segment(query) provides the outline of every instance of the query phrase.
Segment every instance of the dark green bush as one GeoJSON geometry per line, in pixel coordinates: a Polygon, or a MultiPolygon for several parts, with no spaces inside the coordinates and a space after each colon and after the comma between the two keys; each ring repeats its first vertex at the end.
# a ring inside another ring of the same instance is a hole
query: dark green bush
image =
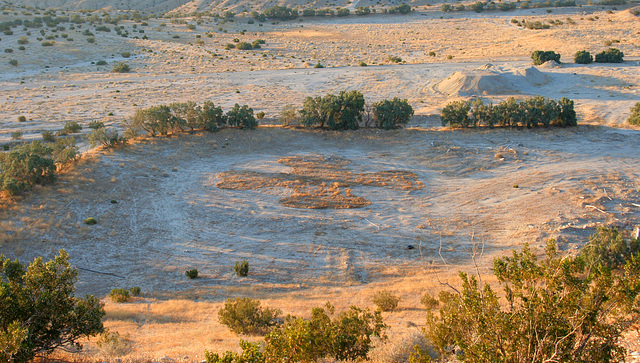
{"type": "Polygon", "coordinates": [[[394,311],[397,307],[400,300],[397,296],[392,294],[389,290],[382,290],[375,293],[373,297],[373,301],[376,306],[382,311],[394,311]]]}
{"type": "Polygon", "coordinates": [[[129,65],[123,62],[118,62],[114,64],[112,68],[112,72],[117,73],[127,73],[131,71],[131,69],[129,65]]]}
{"type": "Polygon", "coordinates": [[[556,53],[553,51],[541,51],[537,50],[539,51],[534,51],[531,56],[534,65],[540,65],[548,61],[553,60],[559,63],[560,63],[560,54],[556,53]]]}
{"type": "Polygon", "coordinates": [[[383,322],[380,312],[371,313],[368,309],[363,309],[353,306],[348,310],[336,315],[334,307],[327,303],[325,308],[313,308],[310,319],[288,316],[282,326],[274,328],[265,338],[266,343],[264,353],[268,362],[282,362],[286,361],[301,362],[314,362],[325,357],[337,360],[366,360],[373,343],[371,337],[376,336],[386,340],[384,331],[387,327],[383,322]]]}
{"type": "Polygon", "coordinates": [[[239,343],[242,353],[240,354],[230,351],[224,352],[221,356],[213,352],[205,351],[205,362],[208,363],[265,363],[265,357],[260,348],[260,343],[251,343],[241,339],[239,343]]]}
{"type": "Polygon", "coordinates": [[[46,184],[54,181],[56,168],[54,160],[51,158],[52,148],[45,146],[41,141],[33,141],[32,143],[19,146],[8,152],[4,153],[0,153],[0,190],[4,191],[12,195],[17,194],[38,184],[46,184]]]}
{"type": "Polygon", "coordinates": [[[258,126],[258,122],[255,118],[253,113],[253,109],[248,107],[248,105],[240,105],[236,103],[232,109],[228,111],[226,115],[228,124],[231,126],[236,126],[245,129],[254,129],[258,126]]]}
{"type": "Polygon", "coordinates": [[[52,46],[56,43],[53,41],[44,41],[40,44],[44,47],[47,46],[52,46]]]}
{"type": "Polygon", "coordinates": [[[131,298],[129,290],[121,288],[115,288],[110,291],[109,296],[112,301],[118,303],[122,303],[130,301],[131,298]]]}
{"type": "Polygon", "coordinates": [[[41,134],[42,137],[45,142],[53,142],[55,141],[55,137],[53,132],[46,130],[47,131],[43,131],[41,134]]]}
{"type": "Polygon", "coordinates": [[[8,63],[13,66],[18,66],[19,63],[18,60],[14,59],[10,59],[8,63]]]}
{"type": "Polygon", "coordinates": [[[236,275],[241,277],[245,277],[248,275],[249,269],[249,265],[248,261],[244,260],[240,261],[236,261],[234,268],[236,275]]]}
{"type": "Polygon", "coordinates": [[[376,120],[377,126],[380,128],[388,130],[397,128],[408,123],[414,113],[413,109],[406,99],[402,100],[396,97],[393,99],[380,101],[373,104],[374,115],[376,120]]]}
{"type": "Polygon", "coordinates": [[[81,348],[80,340],[104,332],[102,319],[105,315],[103,305],[91,294],[82,299],[74,296],[78,272],[69,263],[69,256],[64,250],[60,250],[59,254],[50,261],[45,262],[40,258],[35,259],[27,268],[17,260],[11,261],[0,254],[0,329],[0,362],[29,362],[36,356],[45,356],[58,348],[74,349],[81,348]]]}
{"type": "Polygon", "coordinates": [[[118,131],[115,129],[108,130],[107,128],[103,127],[99,127],[88,134],[89,143],[92,148],[99,144],[105,147],[109,148],[113,148],[127,144],[127,139],[119,135],[118,131]]]}
{"type": "Polygon", "coordinates": [[[64,132],[68,134],[71,133],[76,133],[82,130],[82,126],[75,121],[69,121],[65,124],[64,128],[64,132]]]}
{"type": "Polygon", "coordinates": [[[17,119],[18,121],[19,122],[25,122],[27,120],[26,117],[27,116],[21,115],[20,116],[19,115],[17,119]]]}
{"type": "Polygon", "coordinates": [[[89,217],[84,220],[84,223],[88,225],[94,225],[98,223],[96,219],[93,217],[89,217]]]}
{"type": "Polygon", "coordinates": [[[482,2],[477,2],[470,5],[469,6],[470,9],[477,13],[483,12],[484,10],[484,3],[482,2]]]}
{"type": "Polygon", "coordinates": [[[588,244],[581,249],[579,256],[581,256],[589,269],[603,268],[612,269],[620,269],[630,257],[637,255],[640,250],[640,240],[626,240],[616,228],[612,228],[598,227],[596,233],[590,236],[588,244]]]}
{"type": "Polygon", "coordinates": [[[104,123],[100,121],[90,121],[87,126],[90,129],[97,130],[95,129],[103,128],[105,127],[104,123]]]}
{"type": "Polygon", "coordinates": [[[224,307],[219,310],[219,322],[227,326],[232,332],[238,334],[264,334],[276,325],[276,320],[282,312],[278,309],[266,308],[260,308],[260,301],[248,298],[237,298],[235,299],[228,299],[225,303],[224,307]]]}
{"type": "Polygon", "coordinates": [[[99,61],[98,62],[97,60],[96,65],[100,66],[105,65],[107,65],[107,62],[105,60],[101,60],[99,61]]]}
{"type": "Polygon", "coordinates": [[[66,164],[76,160],[79,156],[78,148],[77,148],[74,137],[58,138],[52,146],[52,156],[55,163],[60,167],[66,164]]]}
{"type": "Polygon", "coordinates": [[[470,102],[460,101],[453,101],[446,105],[441,112],[441,121],[443,126],[448,126],[452,128],[461,127],[466,127],[470,126],[469,113],[471,106],[470,102]]]}
{"type": "Polygon", "coordinates": [[[198,270],[194,268],[195,269],[192,269],[185,271],[185,275],[190,279],[194,279],[198,277],[198,270]]]}
{"type": "Polygon", "coordinates": [[[280,6],[276,5],[264,11],[265,16],[270,19],[285,20],[289,20],[294,19],[298,17],[298,11],[295,9],[289,8],[285,6],[280,6]]]}
{"type": "Polygon", "coordinates": [[[394,6],[390,7],[388,11],[390,14],[394,14],[398,13],[403,14],[407,14],[411,12],[412,10],[411,6],[407,4],[400,4],[402,5],[394,6]]]}
{"type": "Polygon", "coordinates": [[[640,126],[640,102],[639,102],[635,104],[635,105],[631,110],[631,114],[627,120],[628,123],[632,125],[640,126]]]}
{"type": "Polygon", "coordinates": [[[303,104],[303,109],[299,111],[302,120],[302,124],[308,127],[318,125],[323,128],[326,124],[329,129],[334,130],[350,130],[357,129],[359,124],[362,120],[362,115],[365,103],[363,94],[356,90],[348,92],[342,90],[339,95],[328,94],[323,97],[307,97],[303,104]]]}
{"type": "Polygon", "coordinates": [[[601,53],[596,54],[595,58],[595,62],[602,63],[622,63],[623,61],[624,53],[619,50],[620,49],[614,48],[610,48],[605,51],[599,52],[601,53]]]}
{"type": "Polygon", "coordinates": [[[428,312],[426,335],[444,356],[455,349],[459,350],[458,358],[465,362],[540,362],[552,360],[560,362],[616,362],[624,360],[625,351],[619,338],[621,334],[637,317],[636,302],[640,292],[640,255],[631,255],[616,273],[604,266],[587,266],[582,257],[560,256],[553,240],[547,244],[546,259],[539,261],[526,245],[522,252],[513,251],[513,256],[495,259],[493,270],[504,291],[505,303],[501,303],[497,293],[487,284],[481,287],[475,276],[460,272],[462,287],[454,292],[442,291],[438,299],[442,306],[438,314],[428,312]]]}
{"type": "Polygon", "coordinates": [[[124,52],[122,52],[121,55],[123,58],[127,58],[131,57],[131,53],[126,51],[124,52]]]}
{"type": "Polygon", "coordinates": [[[141,292],[141,288],[139,287],[133,287],[129,289],[131,296],[136,297],[140,296],[141,292]]]}
{"type": "Polygon", "coordinates": [[[580,64],[589,64],[593,62],[593,57],[588,51],[584,50],[577,52],[574,57],[574,62],[580,64]]]}
{"type": "Polygon", "coordinates": [[[251,43],[245,42],[240,42],[236,44],[235,48],[241,50],[249,50],[253,49],[253,47],[251,43]]]}

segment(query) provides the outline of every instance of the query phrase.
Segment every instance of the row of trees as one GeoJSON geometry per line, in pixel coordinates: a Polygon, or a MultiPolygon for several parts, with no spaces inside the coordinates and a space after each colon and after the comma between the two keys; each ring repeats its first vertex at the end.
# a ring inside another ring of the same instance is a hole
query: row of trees
{"type": "Polygon", "coordinates": [[[188,128],[192,131],[197,129],[214,132],[225,126],[232,126],[249,129],[254,129],[258,124],[252,108],[244,105],[235,104],[233,108],[225,114],[222,108],[207,100],[201,107],[192,101],[183,103],[174,103],[167,105],[161,105],[137,110],[127,125],[129,129],[141,129],[153,136],[184,131],[188,128]]]}
{"type": "Polygon", "coordinates": [[[441,7],[441,11],[445,12],[470,10],[479,13],[488,10],[496,10],[507,11],[516,9],[518,5],[522,9],[549,7],[572,7],[576,6],[576,2],[573,0],[566,0],[564,1],[558,0],[554,2],[549,1],[541,2],[530,2],[526,1],[520,2],[521,1],[513,2],[501,2],[497,3],[491,2],[476,2],[468,5],[460,4],[455,5],[447,4],[443,4],[441,7]]]}
{"type": "MultiPolygon", "coordinates": [[[[624,53],[616,48],[610,48],[595,55],[595,62],[602,63],[622,63],[623,61],[624,53]]],[[[532,52],[531,56],[534,65],[540,65],[548,61],[553,60],[560,64],[560,54],[553,51],[542,51],[539,50],[532,52]]],[[[575,52],[574,58],[574,62],[580,64],[589,64],[593,62],[594,58],[591,53],[585,50],[575,52]]]]}
{"type": "MultiPolygon", "coordinates": [[[[262,13],[255,11],[250,12],[251,17],[261,22],[265,21],[268,19],[281,20],[283,21],[296,19],[299,16],[307,17],[322,16],[347,16],[351,14],[350,10],[345,8],[336,8],[335,10],[327,8],[323,9],[304,9],[301,11],[295,8],[289,8],[285,6],[276,5],[266,10],[262,13]]],[[[387,9],[383,9],[383,12],[391,14],[409,14],[412,10],[411,6],[407,4],[400,4],[402,5],[393,6],[387,9]]],[[[356,15],[368,15],[376,12],[376,8],[372,9],[368,7],[358,7],[355,12],[356,15]]]]}
{"type": "Polygon", "coordinates": [[[560,102],[540,96],[536,96],[519,102],[512,98],[495,105],[491,103],[485,104],[480,98],[473,101],[455,101],[446,105],[441,112],[442,125],[454,128],[458,127],[499,126],[525,126],[529,128],[541,125],[547,126],[577,126],[577,120],[573,101],[563,97],[560,102]]]}

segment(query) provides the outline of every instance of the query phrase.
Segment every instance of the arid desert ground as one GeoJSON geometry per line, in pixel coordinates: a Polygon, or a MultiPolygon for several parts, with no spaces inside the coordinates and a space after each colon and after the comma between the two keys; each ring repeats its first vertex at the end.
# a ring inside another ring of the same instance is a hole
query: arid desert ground
{"type": "MultiPolygon", "coordinates": [[[[194,28],[151,17],[144,26],[132,21],[120,21],[130,37],[95,30],[95,24],[66,28],[52,46],[45,47],[22,29],[1,37],[2,48],[16,48],[0,55],[0,143],[10,145],[41,138],[41,131],[61,129],[67,121],[100,121],[117,128],[139,108],[174,102],[211,100],[226,110],[239,102],[267,115],[256,130],[226,129],[216,133],[198,133],[141,139],[124,148],[91,150],[82,135],[77,140],[85,152],[79,162],[61,172],[55,184],[37,188],[19,197],[0,201],[0,253],[28,262],[37,256],[53,257],[61,247],[70,253],[72,263],[80,269],[78,291],[105,298],[107,314],[104,326],[128,336],[133,345],[117,358],[88,341],[83,357],[102,361],[169,358],[178,361],[202,361],[205,350],[237,349],[239,338],[218,322],[217,312],[228,297],[249,296],[289,314],[303,315],[328,301],[343,309],[352,304],[374,308],[371,298],[379,289],[387,289],[401,297],[399,310],[383,314],[390,329],[390,342],[378,345],[372,359],[382,362],[396,362],[425,322],[420,296],[445,289],[437,280],[458,283],[456,271],[481,271],[491,283],[492,260],[528,243],[540,254],[548,238],[555,238],[564,253],[576,253],[599,224],[631,230],[640,224],[640,129],[625,124],[632,106],[640,100],[640,19],[629,6],[598,6],[502,11],[442,13],[438,3],[405,15],[378,14],[248,24],[249,15],[224,24],[204,16],[194,28]],[[368,129],[340,132],[278,125],[278,115],[287,104],[300,108],[304,98],[359,89],[369,102],[396,97],[407,99],[416,112],[407,128],[390,131],[368,129]],[[537,95],[575,100],[579,127],[562,129],[495,129],[451,130],[440,125],[439,112],[449,101],[479,97],[492,102],[537,95]],[[360,208],[301,209],[290,203],[297,193],[284,179],[306,184],[313,179],[311,187],[368,202],[360,208]],[[573,64],[573,53],[585,49],[597,54],[612,43],[626,54],[623,64],[573,64]],[[127,304],[115,304],[106,297],[112,288],[140,286],[144,295],[127,304]],[[530,52],[541,49],[561,52],[563,64],[531,65],[530,52]],[[224,48],[236,38],[242,41],[266,40],[262,48],[247,51],[224,48]],[[547,30],[531,30],[516,26],[511,19],[556,23],[547,30]],[[244,259],[252,266],[248,278],[238,278],[233,271],[234,262],[244,259]],[[112,64],[121,60],[131,66],[131,73],[111,73],[112,64]],[[183,271],[197,267],[201,278],[189,281],[183,271]],[[24,50],[17,50],[17,39],[26,36],[30,39],[24,50]],[[96,42],[90,43],[82,33],[90,28],[96,42]],[[92,227],[82,223],[89,216],[100,222],[92,227]],[[21,141],[11,135],[21,131],[21,141]]],[[[640,353],[636,335],[627,338],[631,359],[640,353]]],[[[195,26],[197,18],[180,17],[195,26]]],[[[3,20],[17,16],[8,11],[3,20]]]]}

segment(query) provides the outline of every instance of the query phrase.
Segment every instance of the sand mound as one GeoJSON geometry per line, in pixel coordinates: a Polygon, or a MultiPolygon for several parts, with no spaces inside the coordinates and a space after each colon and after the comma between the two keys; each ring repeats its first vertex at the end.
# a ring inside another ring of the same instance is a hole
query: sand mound
{"type": "Polygon", "coordinates": [[[528,67],[530,68],[520,69],[515,71],[515,75],[523,77],[528,82],[533,85],[543,85],[549,83],[549,77],[534,67],[528,67]]]}
{"type": "Polygon", "coordinates": [[[479,94],[483,95],[496,94],[508,94],[517,93],[516,89],[506,77],[500,71],[490,64],[485,65],[467,72],[456,72],[451,76],[436,85],[436,90],[441,93],[450,95],[455,94],[461,95],[462,94],[472,95],[479,94]]]}
{"type": "Polygon", "coordinates": [[[557,62],[553,60],[549,60],[551,61],[548,61],[539,66],[541,68],[553,69],[554,68],[560,68],[563,66],[557,62]]]}

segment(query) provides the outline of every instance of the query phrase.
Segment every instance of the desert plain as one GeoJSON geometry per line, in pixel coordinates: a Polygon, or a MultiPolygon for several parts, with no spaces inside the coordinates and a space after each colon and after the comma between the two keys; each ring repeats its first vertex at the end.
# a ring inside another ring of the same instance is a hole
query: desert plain
{"type": "MultiPolygon", "coordinates": [[[[0,143],[10,145],[41,138],[41,132],[60,130],[69,120],[85,125],[96,120],[116,129],[138,109],[173,102],[213,102],[227,110],[238,102],[266,114],[257,130],[224,129],[216,133],[186,133],[167,137],[141,138],[120,149],[89,148],[84,131],[75,137],[84,152],[80,161],[60,172],[57,182],[0,202],[0,254],[27,262],[38,256],[52,257],[63,247],[79,271],[78,294],[93,293],[106,303],[105,327],[129,338],[131,345],[116,354],[88,341],[79,356],[94,361],[203,361],[204,351],[237,350],[239,337],[218,322],[217,312],[227,298],[250,297],[290,314],[306,316],[311,308],[331,301],[339,310],[354,305],[373,308],[372,295],[385,288],[401,298],[398,310],[384,314],[391,340],[379,343],[371,354],[372,361],[403,362],[412,346],[421,339],[420,328],[426,324],[419,297],[448,288],[441,283],[458,284],[457,271],[479,272],[491,284],[492,260],[528,245],[541,255],[547,240],[555,237],[562,252],[576,254],[600,224],[631,232],[640,224],[639,129],[625,123],[634,104],[640,100],[640,21],[632,5],[521,9],[509,11],[442,12],[436,3],[403,15],[381,14],[258,22],[242,12],[226,24],[209,17],[180,16],[120,22],[130,37],[98,31],[89,23],[59,31],[54,45],[45,47],[24,29],[1,37],[2,48],[16,48],[13,52],[0,54],[0,143]],[[368,103],[395,97],[409,100],[416,113],[403,130],[365,129],[340,132],[280,125],[279,114],[288,104],[300,109],[304,99],[345,90],[362,91],[368,103]],[[510,97],[521,99],[537,95],[574,100],[579,126],[570,128],[447,129],[440,124],[439,112],[449,101],[479,98],[496,103],[510,97]],[[283,179],[366,201],[360,208],[316,208],[288,203],[297,192],[283,179]],[[612,45],[625,53],[623,64],[575,64],[572,57],[578,50],[601,51],[612,45]],[[140,287],[143,295],[126,304],[111,303],[107,296],[111,288],[140,287]],[[556,50],[564,62],[533,67],[529,56],[533,50],[556,50]],[[232,41],[265,40],[263,48],[251,50],[224,49],[232,41]],[[553,23],[549,29],[533,30],[516,26],[512,19],[553,23]],[[236,260],[250,262],[250,275],[241,279],[232,271],[236,260]],[[127,62],[131,73],[111,73],[114,62],[127,62]],[[199,279],[188,280],[183,273],[194,267],[201,273],[199,279]],[[18,38],[29,37],[24,50],[17,50],[18,38]],[[89,28],[95,36],[91,44],[82,33],[89,28]],[[83,220],[94,216],[99,223],[88,227],[83,220]]],[[[626,337],[630,360],[640,356],[636,334],[626,337]]],[[[23,9],[16,6],[2,14],[3,22],[19,16],[23,9]]]]}

